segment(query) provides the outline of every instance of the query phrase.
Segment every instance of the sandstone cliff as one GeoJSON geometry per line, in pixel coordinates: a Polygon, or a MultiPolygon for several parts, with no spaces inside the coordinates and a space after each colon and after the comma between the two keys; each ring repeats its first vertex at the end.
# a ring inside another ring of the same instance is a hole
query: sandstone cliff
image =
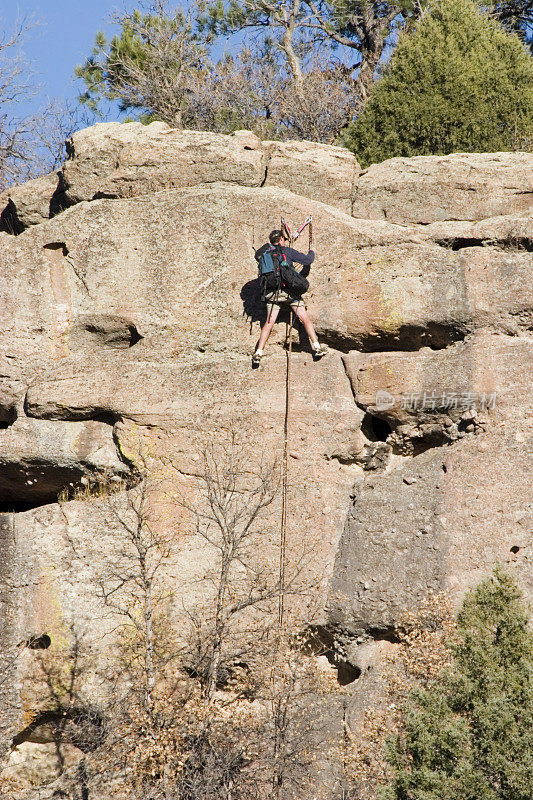
{"type": "MultiPolygon", "coordinates": [[[[330,355],[314,364],[302,332],[294,338],[290,440],[289,536],[313,539],[317,573],[323,576],[322,630],[333,648],[332,662],[352,665],[352,726],[379,689],[380,658],[396,619],[431,592],[449,591],[456,601],[497,562],[506,564],[528,596],[533,598],[531,477],[533,281],[533,156],[525,153],[467,154],[392,160],[361,171],[352,155],[343,149],[308,143],[261,142],[248,131],[229,136],[172,130],[163,124],[109,123],[76,133],[64,172],[17,187],[3,197],[0,239],[0,526],[3,665],[7,679],[2,686],[4,742],[9,743],[32,715],[19,698],[32,653],[12,660],[17,645],[40,633],[59,637],[68,622],[84,623],[94,647],[99,647],[98,612],[86,576],[69,556],[73,541],[79,548],[113,530],[102,499],[69,500],[75,487],[129,479],[135,466],[134,440],[148,440],[151,463],[171,463],[180,488],[195,491],[200,443],[237,424],[255,456],[279,454],[282,444],[285,380],[284,326],[278,326],[260,370],[251,372],[250,361],[262,317],[252,255],[283,214],[294,227],[312,213],[317,260],[312,269],[308,306],[319,335],[330,347],[330,355]]],[[[202,553],[185,553],[179,570],[193,577],[202,553]]]]}

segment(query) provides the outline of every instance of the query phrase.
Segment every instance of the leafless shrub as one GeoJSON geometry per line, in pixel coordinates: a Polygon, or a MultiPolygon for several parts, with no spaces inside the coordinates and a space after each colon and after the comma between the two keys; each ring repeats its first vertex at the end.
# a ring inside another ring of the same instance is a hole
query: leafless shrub
{"type": "Polygon", "coordinates": [[[291,138],[303,139],[332,144],[337,140],[340,130],[353,118],[357,97],[356,86],[351,76],[351,71],[342,65],[326,66],[317,64],[303,75],[302,91],[296,91],[294,86],[289,86],[282,94],[279,106],[279,124],[285,135],[291,138]]]}
{"type": "MultiPolygon", "coordinates": [[[[91,655],[80,646],[39,656],[42,713],[52,713],[58,744],[73,743],[83,750],[83,791],[136,800],[243,800],[296,797],[307,784],[317,754],[325,745],[317,730],[323,725],[316,706],[322,696],[336,687],[333,671],[317,672],[317,658],[304,647],[299,632],[308,616],[311,585],[305,573],[313,543],[286,566],[286,614],[280,627],[279,518],[271,513],[280,488],[277,465],[251,463],[249,449],[232,433],[216,446],[207,446],[196,478],[196,491],[176,498],[167,460],[158,469],[150,458],[136,458],[140,481],[135,487],[112,494],[82,497],[95,505],[95,537],[71,542],[71,558],[88,574],[107,646],[91,655]],[[196,575],[188,584],[178,585],[179,563],[185,544],[202,556],[196,575]],[[99,687],[90,705],[86,697],[90,685],[99,687]],[[97,722],[83,718],[82,709],[94,711],[97,722]],[[89,743],[89,733],[102,737],[89,743]]],[[[57,790],[80,791],[80,771],[67,765],[57,790]]],[[[33,673],[28,673],[28,692],[37,686],[33,673]]]]}
{"type": "Polygon", "coordinates": [[[194,76],[193,87],[184,115],[184,125],[191,128],[226,133],[241,129],[253,130],[261,138],[277,137],[279,133],[277,120],[281,94],[284,90],[286,80],[280,72],[277,64],[265,52],[244,47],[237,56],[227,56],[217,63],[208,65],[194,76]]]}
{"type": "Polygon", "coordinates": [[[21,52],[24,37],[35,24],[30,20],[24,20],[18,23],[11,34],[4,33],[0,39],[0,191],[13,184],[37,177],[60,167],[65,157],[64,142],[76,130],[88,122],[76,106],[57,100],[49,100],[44,107],[31,114],[20,114],[17,109],[23,104],[34,99],[38,90],[29,67],[21,52]]]}
{"type": "Polygon", "coordinates": [[[384,681],[386,693],[384,702],[380,707],[368,709],[365,715],[364,723],[356,733],[347,728],[345,741],[344,760],[347,782],[354,790],[354,797],[374,795],[377,788],[386,784],[390,776],[390,769],[385,760],[385,743],[398,729],[401,719],[403,705],[410,691],[417,686],[425,687],[437,677],[441,670],[451,663],[451,652],[448,646],[454,639],[456,626],[455,612],[450,598],[443,594],[429,595],[417,611],[407,612],[394,628],[399,642],[395,649],[384,657],[384,681]]]}
{"type": "Polygon", "coordinates": [[[355,104],[355,85],[349,70],[341,65],[326,67],[317,63],[302,75],[299,88],[291,76],[282,74],[276,62],[260,51],[244,48],[236,58],[230,57],[196,76],[194,89],[183,118],[186,126],[226,133],[239,129],[251,129],[261,138],[288,139],[304,139],[329,143],[335,142],[341,130],[353,116],[355,104]]]}

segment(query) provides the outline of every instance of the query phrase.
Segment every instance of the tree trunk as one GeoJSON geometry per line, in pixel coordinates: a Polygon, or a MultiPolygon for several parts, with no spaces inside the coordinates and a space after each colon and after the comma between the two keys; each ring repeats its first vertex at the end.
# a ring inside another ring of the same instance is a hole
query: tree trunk
{"type": "Polygon", "coordinates": [[[374,75],[383,53],[389,22],[384,20],[378,21],[371,10],[364,14],[361,26],[364,34],[361,41],[361,66],[356,80],[357,92],[361,107],[365,107],[374,81],[374,75]]]}
{"type": "Polygon", "coordinates": [[[301,93],[303,85],[303,77],[300,63],[293,46],[293,41],[300,4],[300,0],[294,0],[292,8],[284,21],[286,25],[281,47],[286,56],[288,63],[295,85],[296,92],[301,93]]]}

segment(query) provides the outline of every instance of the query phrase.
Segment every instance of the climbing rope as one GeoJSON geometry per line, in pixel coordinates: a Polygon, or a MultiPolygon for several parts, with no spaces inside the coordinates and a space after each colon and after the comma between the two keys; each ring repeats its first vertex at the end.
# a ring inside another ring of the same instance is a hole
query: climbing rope
{"type": "MultiPolygon", "coordinates": [[[[278,623],[274,654],[271,667],[272,705],[274,728],[273,758],[274,762],[273,785],[273,797],[277,800],[281,799],[283,788],[283,782],[282,773],[275,767],[282,755],[283,724],[284,712],[283,690],[280,696],[277,690],[277,683],[284,680],[284,669],[279,657],[283,652],[284,626],[285,618],[286,564],[288,490],[288,468],[290,421],[292,343],[292,333],[294,322],[294,313],[291,306],[290,313],[290,319],[286,326],[285,346],[286,354],[285,405],[283,454],[282,465],[282,497],[279,574],[278,623]]],[[[307,219],[293,237],[287,224],[282,217],[281,228],[291,246],[303,229],[309,224],[309,249],[311,249],[312,237],[311,218],[307,219]]]]}
{"type": "Polygon", "coordinates": [[[280,548],[278,625],[281,633],[283,628],[284,614],[285,576],[286,550],[287,504],[288,470],[289,428],[290,400],[292,343],[292,333],[294,313],[291,307],[290,314],[290,322],[286,324],[286,336],[285,340],[286,354],[285,412],[284,423],[284,439],[282,469],[282,502],[280,548]]]}
{"type": "MultiPolygon", "coordinates": [[[[280,545],[279,580],[278,623],[278,632],[281,639],[283,633],[285,605],[284,601],[286,586],[285,580],[286,562],[287,528],[287,507],[289,438],[291,384],[292,333],[294,321],[294,313],[291,306],[290,313],[290,320],[286,325],[285,347],[286,351],[285,411],[284,424],[284,437],[282,467],[282,499],[280,545]]],[[[301,225],[293,236],[283,216],[281,222],[281,228],[289,242],[290,247],[308,224],[309,228],[309,251],[312,246],[312,218],[308,217],[305,222],[301,225]]]]}

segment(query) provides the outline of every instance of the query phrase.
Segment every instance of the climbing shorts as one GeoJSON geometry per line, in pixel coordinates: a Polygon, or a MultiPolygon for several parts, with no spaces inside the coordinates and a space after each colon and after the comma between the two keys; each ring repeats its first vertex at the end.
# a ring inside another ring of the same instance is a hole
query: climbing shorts
{"type": "Polygon", "coordinates": [[[302,298],[296,298],[292,297],[287,293],[281,290],[274,290],[276,291],[269,292],[264,296],[267,304],[267,312],[270,313],[272,306],[276,305],[280,306],[287,305],[294,307],[301,307],[305,308],[305,304],[302,298]]]}

